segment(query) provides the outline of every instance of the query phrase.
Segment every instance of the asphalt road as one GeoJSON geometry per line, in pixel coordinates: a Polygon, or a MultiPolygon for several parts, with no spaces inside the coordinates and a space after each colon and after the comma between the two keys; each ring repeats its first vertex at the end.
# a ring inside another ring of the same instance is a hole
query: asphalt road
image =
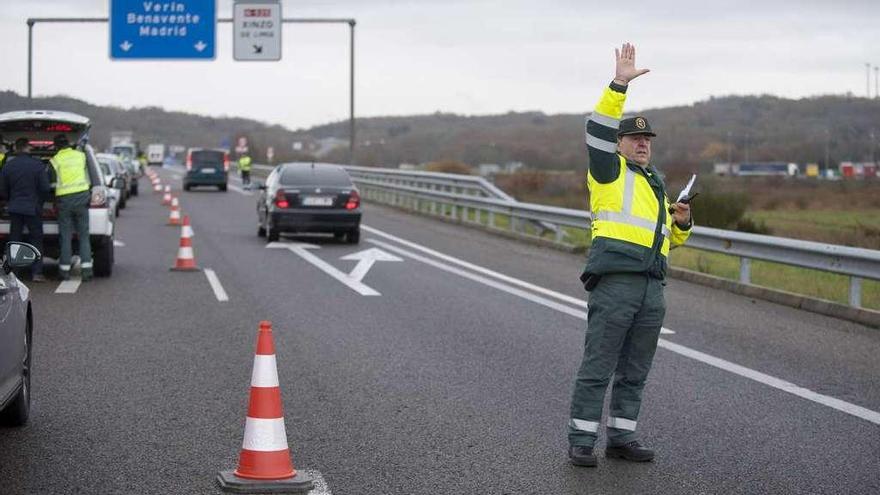
{"type": "MultiPolygon", "coordinates": [[[[566,426],[572,381],[582,355],[585,295],[577,280],[583,257],[527,245],[474,230],[367,204],[361,242],[357,247],[318,237],[287,238],[271,249],[256,233],[255,196],[233,186],[227,194],[202,189],[180,195],[183,212],[192,218],[197,265],[214,270],[229,300],[219,301],[205,273],[172,273],[180,229],[166,226],[167,210],[150,191],[131,201],[119,220],[114,275],[84,284],[73,294],[56,294],[57,282],[31,286],[35,320],[34,403],[27,427],[0,430],[0,494],[220,494],[214,480],[218,471],[235,467],[242,438],[258,321],[272,320],[289,445],[297,468],[320,471],[334,494],[880,493],[880,332],[846,322],[674,280],[667,285],[667,326],[646,391],[639,427],[643,441],[659,451],[654,463],[634,464],[601,458],[598,469],[575,468],[566,461],[566,426]],[[374,247],[403,261],[376,261],[361,282],[380,295],[365,296],[321,269],[349,274],[360,262],[341,258],[374,247]],[[304,256],[289,247],[298,241],[316,245],[304,256]]],[[[179,171],[165,169],[159,173],[179,193],[179,171]]]]}

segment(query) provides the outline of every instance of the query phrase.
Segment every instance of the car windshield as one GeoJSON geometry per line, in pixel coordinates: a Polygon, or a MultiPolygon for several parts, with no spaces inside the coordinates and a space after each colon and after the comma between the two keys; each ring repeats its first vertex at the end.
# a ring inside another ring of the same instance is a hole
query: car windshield
{"type": "Polygon", "coordinates": [[[105,159],[99,159],[98,161],[102,170],[105,175],[114,175],[114,171],[113,173],[114,168],[111,164],[109,160],[105,159]]]}
{"type": "Polygon", "coordinates": [[[224,153],[220,151],[203,150],[201,151],[194,151],[191,153],[192,163],[197,164],[222,165],[224,161],[224,153]]]}
{"type": "Polygon", "coordinates": [[[281,175],[280,181],[282,185],[289,186],[321,186],[352,187],[352,183],[348,174],[344,169],[336,167],[318,166],[307,166],[285,167],[281,175]]]}

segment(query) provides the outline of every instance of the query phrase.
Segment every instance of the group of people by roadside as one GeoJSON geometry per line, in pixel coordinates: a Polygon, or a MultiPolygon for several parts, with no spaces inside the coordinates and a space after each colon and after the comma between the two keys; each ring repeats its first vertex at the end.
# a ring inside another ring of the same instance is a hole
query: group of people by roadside
{"type": "MultiPolygon", "coordinates": [[[[66,280],[70,279],[73,233],[78,236],[82,281],[89,281],[93,275],[93,269],[89,233],[89,207],[91,199],[91,181],[85,154],[70,143],[66,135],[60,134],[54,137],[55,153],[48,166],[41,160],[33,156],[30,141],[23,137],[14,141],[12,153],[0,154],[0,198],[6,201],[10,224],[9,241],[27,241],[43,252],[43,204],[53,200],[57,209],[60,241],[59,278],[66,280]],[[26,228],[27,236],[23,235],[26,228]]],[[[31,268],[32,282],[45,282],[42,263],[38,261],[31,268]]]]}

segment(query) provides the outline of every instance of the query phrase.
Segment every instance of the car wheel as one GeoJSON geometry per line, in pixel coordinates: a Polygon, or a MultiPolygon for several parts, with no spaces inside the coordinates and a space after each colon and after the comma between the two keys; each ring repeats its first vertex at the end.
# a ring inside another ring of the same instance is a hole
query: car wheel
{"type": "Polygon", "coordinates": [[[341,242],[345,239],[346,235],[346,233],[344,232],[337,232],[335,233],[334,234],[334,239],[337,241],[341,242]]]}
{"type": "Polygon", "coordinates": [[[220,191],[222,192],[226,192],[227,190],[227,185],[225,184],[218,186],[220,191]]]}
{"type": "Polygon", "coordinates": [[[183,186],[184,191],[190,191],[191,187],[190,185],[185,183],[183,186]]]}
{"type": "Polygon", "coordinates": [[[136,183],[131,186],[131,195],[134,196],[138,196],[139,194],[138,186],[137,183],[136,183]]]}
{"type": "Polygon", "coordinates": [[[258,227],[257,233],[258,237],[266,237],[266,230],[261,223],[258,227]]]}
{"type": "Polygon", "coordinates": [[[127,205],[127,199],[122,201],[119,204],[119,208],[121,209],[125,209],[127,205]]]}
{"type": "Polygon", "coordinates": [[[347,233],[347,242],[351,244],[359,244],[360,232],[359,228],[355,228],[357,229],[352,230],[347,233]]]}
{"type": "Polygon", "coordinates": [[[22,384],[20,390],[4,411],[0,415],[0,424],[7,426],[21,426],[26,424],[29,416],[31,395],[32,337],[31,324],[29,319],[25,331],[25,356],[23,364],[22,377],[22,384]]]}
{"type": "Polygon", "coordinates": [[[112,275],[112,268],[114,261],[114,246],[113,239],[104,237],[95,248],[93,252],[93,259],[94,275],[98,277],[108,277],[112,275]]]}

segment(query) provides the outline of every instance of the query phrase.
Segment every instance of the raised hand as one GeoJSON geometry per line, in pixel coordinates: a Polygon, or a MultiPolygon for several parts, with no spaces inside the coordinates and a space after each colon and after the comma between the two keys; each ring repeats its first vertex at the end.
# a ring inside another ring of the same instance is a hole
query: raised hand
{"type": "Polygon", "coordinates": [[[616,63],[616,72],[614,80],[622,85],[626,85],[632,80],[639,76],[649,72],[649,69],[635,69],[635,46],[629,43],[624,43],[620,49],[615,49],[616,63]]]}

